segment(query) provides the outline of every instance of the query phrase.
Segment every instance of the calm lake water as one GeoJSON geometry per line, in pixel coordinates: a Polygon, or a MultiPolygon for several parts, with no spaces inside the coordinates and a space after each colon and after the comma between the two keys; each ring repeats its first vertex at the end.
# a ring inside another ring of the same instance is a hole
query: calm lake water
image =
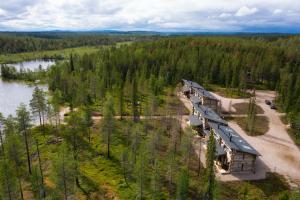
{"type": "Polygon", "coordinates": [[[33,60],[31,61],[26,61],[18,63],[7,64],[7,65],[12,66],[13,66],[18,70],[19,70],[23,67],[25,69],[29,69],[33,71],[39,69],[39,67],[40,65],[42,69],[46,69],[50,67],[55,64],[55,60],[33,60]]]}
{"type": "MultiPolygon", "coordinates": [[[[4,81],[0,79],[0,111],[6,118],[11,113],[14,117],[15,115],[15,111],[20,104],[20,103],[24,103],[28,106],[30,101],[32,97],[32,93],[34,89],[35,86],[30,86],[24,83],[20,82],[4,81]]],[[[23,62],[21,63],[11,64],[9,65],[14,65],[18,70],[22,66],[26,69],[34,70],[39,68],[40,64],[44,70],[45,69],[56,63],[54,61],[36,60],[32,60],[34,61],[23,62]]],[[[47,86],[38,86],[41,88],[45,91],[47,90],[47,86]]]]}

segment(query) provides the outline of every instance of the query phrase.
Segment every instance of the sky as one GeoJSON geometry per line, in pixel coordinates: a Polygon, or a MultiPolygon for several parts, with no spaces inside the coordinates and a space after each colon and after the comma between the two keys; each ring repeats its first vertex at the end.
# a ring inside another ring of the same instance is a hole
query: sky
{"type": "Polygon", "coordinates": [[[0,31],[38,31],[61,30],[79,31],[102,30],[141,31],[151,31],[210,32],[273,32],[300,33],[300,0],[1,0],[0,7],[0,31]]]}

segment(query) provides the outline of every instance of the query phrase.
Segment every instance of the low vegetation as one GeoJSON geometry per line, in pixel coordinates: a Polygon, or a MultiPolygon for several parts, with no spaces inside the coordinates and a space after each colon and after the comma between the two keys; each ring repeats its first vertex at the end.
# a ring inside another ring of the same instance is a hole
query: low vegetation
{"type": "Polygon", "coordinates": [[[283,177],[275,173],[268,173],[266,179],[262,180],[254,181],[236,182],[232,182],[220,183],[220,187],[219,192],[223,200],[242,199],[261,199],[280,200],[282,199],[295,200],[299,198],[300,193],[296,191],[289,191],[289,186],[283,177]]]}
{"type": "MultiPolygon", "coordinates": [[[[232,105],[232,106],[235,110],[235,112],[230,112],[233,114],[242,114],[240,115],[246,114],[248,113],[249,105],[249,103],[245,102],[243,103],[237,103],[232,105]]],[[[264,110],[258,105],[255,105],[256,114],[264,114],[264,110]]]]}
{"type": "Polygon", "coordinates": [[[268,132],[269,128],[269,121],[267,117],[265,116],[256,116],[255,118],[255,122],[253,131],[252,132],[248,129],[247,128],[247,118],[245,117],[235,117],[230,120],[232,120],[236,122],[248,135],[252,136],[256,136],[263,135],[267,132],[268,132]]]}
{"type": "Polygon", "coordinates": [[[19,62],[31,60],[42,59],[55,59],[60,60],[69,58],[70,54],[75,54],[80,55],[87,54],[99,51],[100,46],[88,47],[87,46],[83,47],[69,48],[58,50],[48,50],[44,51],[28,52],[23,53],[7,54],[0,54],[0,64],[14,63],[19,62]]]}
{"type": "Polygon", "coordinates": [[[280,117],[282,122],[286,125],[290,127],[287,127],[287,131],[292,139],[294,141],[296,145],[300,146],[300,130],[297,124],[293,124],[295,125],[293,127],[290,123],[289,125],[290,122],[289,117],[286,115],[280,117]]]}
{"type": "Polygon", "coordinates": [[[212,91],[221,96],[227,98],[239,99],[242,98],[248,98],[252,96],[249,92],[246,91],[239,88],[226,88],[218,85],[212,84],[206,84],[205,87],[208,90],[212,91]]]}

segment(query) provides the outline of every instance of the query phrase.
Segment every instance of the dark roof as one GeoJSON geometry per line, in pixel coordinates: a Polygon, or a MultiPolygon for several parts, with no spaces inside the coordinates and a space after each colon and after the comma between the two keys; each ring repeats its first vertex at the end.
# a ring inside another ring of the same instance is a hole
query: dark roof
{"type": "Polygon", "coordinates": [[[219,123],[226,125],[228,124],[227,121],[223,120],[218,114],[214,112],[214,110],[208,107],[202,105],[198,105],[194,103],[193,102],[193,107],[194,107],[196,111],[200,112],[202,117],[214,122],[219,123]]]}
{"type": "Polygon", "coordinates": [[[200,126],[202,123],[198,117],[194,115],[190,115],[189,117],[189,121],[191,126],[200,126]]]}
{"type": "Polygon", "coordinates": [[[192,103],[197,104],[201,102],[200,98],[196,96],[191,96],[190,99],[192,103]]]}
{"type": "Polygon", "coordinates": [[[221,137],[225,144],[229,146],[229,148],[242,152],[243,152],[255,155],[261,155],[248,143],[235,131],[230,127],[228,126],[224,126],[216,123],[210,122],[209,121],[209,126],[213,129],[215,133],[221,137]]]}
{"type": "Polygon", "coordinates": [[[201,96],[211,99],[216,100],[218,100],[216,97],[209,92],[207,90],[203,89],[196,88],[195,91],[197,93],[201,96]]]}
{"type": "Polygon", "coordinates": [[[195,88],[204,89],[202,86],[195,82],[188,80],[182,79],[182,80],[187,86],[197,89],[195,88]]]}
{"type": "Polygon", "coordinates": [[[216,154],[217,156],[224,155],[227,153],[225,152],[223,147],[218,143],[216,145],[216,154]]]}

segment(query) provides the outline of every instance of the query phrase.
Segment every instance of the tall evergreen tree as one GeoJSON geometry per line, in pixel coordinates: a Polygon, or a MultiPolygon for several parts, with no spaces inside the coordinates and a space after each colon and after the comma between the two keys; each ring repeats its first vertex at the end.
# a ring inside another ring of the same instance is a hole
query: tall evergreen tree
{"type": "Polygon", "coordinates": [[[52,176],[52,180],[54,181],[56,193],[58,197],[58,198],[62,199],[67,200],[69,196],[75,192],[75,175],[76,173],[74,167],[74,158],[70,152],[69,152],[67,147],[64,143],[59,149],[57,158],[54,160],[53,165],[52,176]]]}
{"type": "Polygon", "coordinates": [[[213,131],[211,131],[210,134],[207,148],[206,159],[205,179],[206,180],[205,193],[205,199],[209,200],[213,200],[214,199],[215,183],[214,163],[214,162],[216,154],[216,148],[215,139],[213,131]]]}
{"type": "Polygon", "coordinates": [[[32,97],[32,98],[30,101],[30,105],[33,114],[37,114],[39,118],[40,125],[42,125],[44,126],[46,108],[47,108],[46,96],[45,92],[41,89],[37,87],[36,86],[33,92],[32,97]]]}
{"type": "Polygon", "coordinates": [[[103,119],[101,123],[101,127],[102,141],[106,144],[107,150],[107,158],[110,158],[110,152],[111,138],[113,134],[115,131],[115,120],[114,115],[115,115],[113,98],[112,97],[110,94],[108,94],[105,101],[103,109],[103,119]]]}
{"type": "Polygon", "coordinates": [[[189,173],[187,168],[185,167],[183,167],[180,172],[177,184],[177,191],[176,200],[183,200],[187,199],[188,195],[189,181],[189,173]]]}
{"type": "Polygon", "coordinates": [[[31,119],[30,118],[30,114],[27,110],[25,104],[20,104],[20,105],[17,110],[17,118],[19,130],[23,136],[24,138],[25,145],[27,158],[28,168],[29,174],[31,174],[31,167],[30,148],[30,132],[29,127],[30,129],[30,123],[31,119]]]}
{"type": "Polygon", "coordinates": [[[14,170],[9,162],[6,158],[4,158],[0,160],[0,195],[1,199],[13,200],[18,199],[18,193],[19,195],[17,180],[14,170]]]}

